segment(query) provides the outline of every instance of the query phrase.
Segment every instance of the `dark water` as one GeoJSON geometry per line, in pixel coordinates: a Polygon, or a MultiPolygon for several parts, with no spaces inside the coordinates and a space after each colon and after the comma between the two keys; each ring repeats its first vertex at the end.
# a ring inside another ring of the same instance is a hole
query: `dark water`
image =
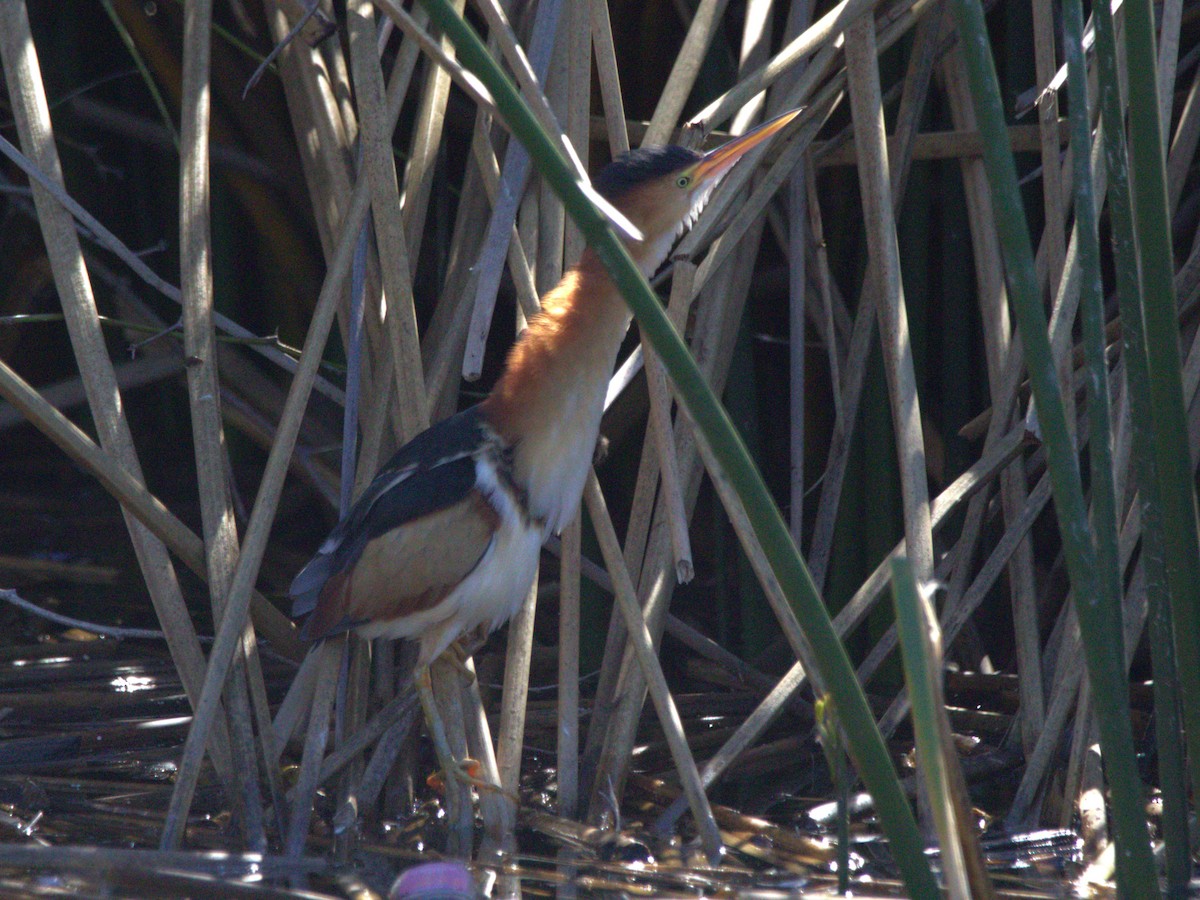
{"type": "MultiPolygon", "coordinates": [[[[283,859],[276,836],[267,855],[242,855],[243,838],[223,792],[209,772],[196,793],[183,852],[159,853],[157,847],[178,758],[190,719],[184,695],[162,646],[142,641],[71,641],[47,636],[40,642],[0,649],[0,896],[292,896],[368,897],[384,893],[398,871],[436,856],[446,839],[445,818],[439,796],[423,786],[415,801],[372,810],[362,820],[351,849],[339,859],[333,850],[332,798],[319,794],[309,844],[302,859],[283,859]]],[[[705,861],[687,829],[661,838],[650,827],[669,802],[671,790],[648,776],[632,777],[621,807],[620,830],[590,828],[554,816],[554,773],[536,747],[543,738],[535,724],[529,734],[517,855],[500,859],[481,853],[474,868],[477,883],[495,896],[519,891],[527,895],[768,897],[835,891],[834,848],[826,829],[812,820],[813,801],[776,785],[775,796],[759,817],[730,811],[722,823],[728,851],[718,866],[705,861]]],[[[1079,867],[1077,835],[1067,830],[1021,835],[990,835],[984,845],[998,885],[1011,896],[1064,896],[1079,867]]],[[[902,896],[884,846],[866,810],[852,822],[852,891],[857,896],[902,896]]],[[[292,666],[266,656],[264,674],[271,701],[278,702],[292,677],[292,666]]],[[[652,743],[639,758],[639,764],[657,758],[652,743]]],[[[284,766],[297,760],[289,750],[284,766]]]]}

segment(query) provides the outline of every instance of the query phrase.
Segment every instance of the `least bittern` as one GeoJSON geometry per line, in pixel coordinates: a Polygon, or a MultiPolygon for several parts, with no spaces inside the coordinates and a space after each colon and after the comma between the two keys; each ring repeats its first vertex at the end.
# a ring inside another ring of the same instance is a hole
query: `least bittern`
{"type": "MultiPolygon", "coordinates": [[[[632,315],[597,256],[590,249],[541,300],[541,308],[510,352],[505,370],[486,400],[421,432],[390,459],[291,585],[295,617],[312,613],[301,634],[312,641],[352,628],[364,637],[406,638],[420,642],[415,681],[443,770],[458,772],[433,700],[428,667],[459,637],[482,626],[495,630],[515,613],[532,585],[543,541],[566,525],[576,512],[597,441],[606,388],[632,315]]],[[[660,267],[676,238],[693,223],[717,183],[745,153],[781,130],[797,113],[791,111],[705,154],[677,146],[629,151],[607,166],[594,181],[594,187],[642,232],[642,241],[625,241],[634,260],[647,277],[660,267]]]]}

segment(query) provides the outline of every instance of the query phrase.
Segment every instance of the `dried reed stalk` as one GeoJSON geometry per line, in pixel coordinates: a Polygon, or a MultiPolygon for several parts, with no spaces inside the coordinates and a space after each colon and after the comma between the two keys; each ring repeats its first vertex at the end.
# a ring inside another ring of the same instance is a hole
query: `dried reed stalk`
{"type": "MultiPolygon", "coordinates": [[[[0,395],[6,399],[70,458],[93,476],[139,521],[192,571],[203,579],[207,574],[203,542],[153,495],[89,437],[54,408],[4,363],[0,360],[0,395]]],[[[305,653],[296,636],[294,626],[262,595],[256,592],[252,595],[252,612],[262,636],[270,640],[276,653],[298,662],[305,653]]]]}
{"type": "MultiPolygon", "coordinates": [[[[1051,296],[1056,292],[1062,277],[1065,256],[1066,210],[1064,200],[1063,164],[1060,157],[1058,100],[1057,91],[1046,90],[1039,92],[1036,105],[1041,142],[1043,205],[1045,216],[1043,239],[1051,296]]],[[[1052,10],[1049,6],[1033,2],[1032,9],[1035,66],[1038,86],[1048,85],[1056,71],[1055,48],[1057,39],[1052,10]]]]}
{"type": "Polygon", "coordinates": [[[243,542],[242,553],[231,585],[225,614],[220,623],[211,653],[202,691],[181,761],[163,840],[164,848],[177,846],[194,790],[205,746],[230,663],[240,638],[253,584],[264,552],[291,454],[323,347],[332,325],[337,302],[348,274],[358,232],[365,220],[369,199],[366,180],[356,185],[334,256],[311,323],[295,379],[292,384],[243,542]]]}
{"type": "MultiPolygon", "coordinates": [[[[405,223],[402,218],[391,140],[395,119],[385,89],[375,38],[376,31],[370,0],[364,0],[348,15],[351,61],[360,126],[362,165],[360,176],[368,179],[372,197],[372,219],[386,301],[377,307],[382,311],[386,350],[380,376],[382,389],[390,393],[388,370],[394,371],[399,433],[406,441],[429,425],[411,281],[405,223]]],[[[394,75],[406,85],[412,68],[400,68],[394,75]]],[[[377,460],[362,460],[366,472],[374,472],[377,460]]],[[[367,313],[370,320],[376,320],[375,309],[367,313]]],[[[409,202],[416,205],[417,199],[410,195],[409,202]]]]}
{"type": "Polygon", "coordinates": [[[578,513],[562,532],[562,554],[560,566],[558,609],[559,622],[557,714],[558,726],[556,731],[557,813],[564,818],[576,818],[579,804],[579,695],[579,662],[580,636],[579,632],[582,522],[578,513]]]}
{"type": "MultiPolygon", "coordinates": [[[[619,686],[620,703],[608,718],[602,715],[611,698],[598,695],[588,742],[595,761],[590,763],[585,749],[585,766],[592,784],[592,799],[589,815],[594,821],[601,813],[600,791],[610,784],[619,789],[628,771],[639,714],[646,696],[646,684],[629,648],[619,643],[613,648],[606,647],[606,665],[613,656],[624,657],[614,683],[619,686]]],[[[701,369],[718,394],[731,359],[736,329],[731,326],[741,318],[762,225],[749,229],[746,241],[726,266],[709,282],[696,324],[692,345],[694,356],[708,364],[701,369]]],[[[673,562],[666,524],[650,530],[650,541],[645,554],[640,585],[649,633],[658,641],[675,582],[666,575],[673,562]]],[[[687,506],[694,505],[699,486],[700,466],[690,429],[677,427],[676,439],[687,506]]],[[[666,513],[661,505],[655,513],[657,518],[666,513]]]]}
{"type": "Polygon", "coordinates": [[[319,783],[322,762],[329,735],[330,716],[337,690],[339,675],[346,649],[346,636],[340,635],[324,640],[313,653],[317,657],[315,687],[299,773],[293,794],[293,802],[285,844],[285,855],[299,859],[306,847],[312,811],[312,800],[319,783]]]}
{"type": "MultiPolygon", "coordinates": [[[[404,191],[402,202],[403,221],[408,243],[407,261],[413,273],[420,257],[435,170],[436,158],[444,131],[446,110],[453,72],[462,70],[442,65],[440,61],[455,62],[453,47],[444,37],[435,45],[443,52],[438,64],[427,71],[409,153],[409,163],[404,176],[404,191]]],[[[386,132],[388,139],[386,147],[390,157],[391,148],[390,137],[394,129],[396,116],[389,116],[386,132]]],[[[395,3],[380,4],[386,11],[399,6],[395,3]]],[[[454,6],[460,13],[465,4],[459,0],[454,6]]],[[[419,13],[423,22],[427,17],[422,9],[419,13]]],[[[410,327],[406,321],[405,331],[410,327]]]]}
{"type": "Polygon", "coordinates": [[[1184,181],[1193,161],[1200,138],[1200,69],[1194,78],[1179,118],[1168,158],[1168,186],[1170,207],[1172,212],[1177,209],[1184,187],[1184,181]]]}
{"type": "MultiPolygon", "coordinates": [[[[116,458],[135,483],[144,482],[127,420],[121,410],[116,382],[101,332],[86,266],[71,217],[36,181],[32,188],[40,224],[68,326],[103,447],[116,458]]],[[[0,50],[21,145],[39,169],[62,187],[62,176],[25,2],[12,2],[1,7],[0,50]]],[[[166,548],[123,505],[122,510],[153,603],[180,676],[193,704],[199,702],[204,660],[166,548]]],[[[212,742],[215,763],[224,781],[232,786],[232,768],[227,734],[217,733],[212,742]]]]}
{"type": "Polygon", "coordinates": [[[676,709],[657,657],[652,637],[643,620],[642,615],[598,481],[593,471],[589,475],[584,497],[615,591],[618,606],[622,614],[640,667],[668,742],[677,773],[687,797],[704,848],[711,860],[720,855],[722,842],[676,709]]]}
{"type": "Polygon", "coordinates": [[[727,0],[701,0],[694,14],[683,43],[677,55],[641,143],[642,146],[656,146],[668,143],[699,73],[701,65],[718,26],[727,0]]]}
{"type": "MultiPolygon", "coordinates": [[[[222,426],[212,310],[214,305],[210,229],[209,153],[211,0],[201,0],[185,9],[183,55],[180,188],[180,253],[185,357],[189,360],[187,380],[210,592],[215,622],[221,620],[238,555],[238,538],[233,510],[222,426]]],[[[256,679],[254,714],[262,741],[270,741],[270,712],[266,704],[253,627],[247,620],[240,655],[235,661],[225,696],[234,751],[238,760],[256,759],[249,682],[256,679]]],[[[235,809],[242,810],[247,847],[264,852],[268,846],[256,765],[240,765],[235,767],[236,788],[231,799],[235,809]]],[[[264,742],[260,751],[266,770],[273,773],[271,748],[264,742]]],[[[272,778],[275,799],[282,799],[277,782],[272,778]]]]}
{"type": "MultiPolygon", "coordinates": [[[[981,160],[963,158],[960,163],[970,225],[992,403],[1002,421],[1010,420],[1016,399],[1011,377],[1006,379],[1012,357],[1020,355],[1020,345],[1009,318],[1002,260],[995,233],[990,193],[981,160]]],[[[1030,753],[1044,725],[1045,695],[1041,668],[1040,631],[1032,542],[1024,540],[1016,548],[1008,571],[1013,618],[1020,699],[1021,746],[1030,753]]],[[[974,129],[975,121],[958,51],[951,51],[944,65],[950,110],[957,126],[974,129]]],[[[1004,473],[1001,486],[1002,506],[1006,522],[1014,521],[1028,502],[1025,466],[1019,461],[1004,473]]],[[[973,510],[968,520],[976,532],[981,523],[984,509],[973,510]]],[[[965,571],[954,587],[967,577],[965,571]]]]}
{"type": "Polygon", "coordinates": [[[858,140],[861,189],[867,237],[881,301],[876,306],[897,444],[904,509],[906,544],[917,583],[924,585],[932,579],[934,563],[920,409],[901,276],[899,254],[890,188],[883,111],[876,56],[874,18],[864,17],[853,23],[846,32],[846,59],[852,111],[858,140]]]}
{"type": "MultiPolygon", "coordinates": [[[[466,668],[471,677],[463,680],[462,692],[467,713],[465,721],[469,751],[480,763],[483,777],[489,784],[500,785],[502,781],[496,753],[472,660],[466,660],[466,668]]],[[[505,854],[511,855],[517,852],[516,836],[517,806],[509,792],[503,789],[499,791],[485,790],[480,792],[479,802],[485,833],[481,853],[501,858],[505,854]]]]}
{"type": "MultiPolygon", "coordinates": [[[[512,141],[508,145],[495,204],[477,266],[479,275],[475,285],[474,306],[463,362],[463,376],[469,380],[476,380],[481,373],[483,354],[510,239],[531,167],[530,158],[520,142],[512,141]]],[[[529,51],[529,62],[535,82],[524,85],[527,96],[540,95],[548,72],[556,38],[562,2],[539,3],[534,22],[529,51]]],[[[506,55],[511,61],[516,53],[517,42],[504,14],[492,0],[486,0],[479,5],[487,18],[493,34],[508,51],[506,55]]]]}

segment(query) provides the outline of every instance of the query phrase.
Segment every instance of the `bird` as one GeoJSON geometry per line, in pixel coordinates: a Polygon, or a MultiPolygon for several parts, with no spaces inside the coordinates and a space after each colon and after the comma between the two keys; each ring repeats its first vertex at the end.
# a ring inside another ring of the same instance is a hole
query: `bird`
{"type": "MultiPolygon", "coordinates": [[[[313,642],[351,629],[364,638],[403,638],[419,643],[413,679],[442,770],[471,781],[454,759],[432,695],[429,666],[464,636],[484,627],[494,631],[514,615],[533,584],[543,543],[570,522],[577,510],[597,442],[606,389],[632,315],[596,253],[588,247],[555,287],[542,296],[541,307],[509,352],[504,370],[485,400],[424,430],[397,451],[374,478],[290,585],[293,618],[308,616],[300,635],[313,642]]],[[[639,148],[620,155],[595,177],[592,186],[639,230],[642,238],[623,237],[630,255],[647,278],[660,268],[675,240],[694,223],[717,183],[748,152],[782,130],[800,111],[792,110],[704,154],[681,146],[639,148]]]]}

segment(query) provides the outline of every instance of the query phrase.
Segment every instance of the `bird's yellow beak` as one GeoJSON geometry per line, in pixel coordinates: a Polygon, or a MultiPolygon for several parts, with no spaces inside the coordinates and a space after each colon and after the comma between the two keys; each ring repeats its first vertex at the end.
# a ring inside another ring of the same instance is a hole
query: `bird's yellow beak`
{"type": "Polygon", "coordinates": [[[694,175],[694,183],[698,184],[721,177],[743,156],[753,148],[760,145],[788,125],[802,110],[794,109],[778,116],[750,131],[708,152],[696,165],[694,175]]]}

